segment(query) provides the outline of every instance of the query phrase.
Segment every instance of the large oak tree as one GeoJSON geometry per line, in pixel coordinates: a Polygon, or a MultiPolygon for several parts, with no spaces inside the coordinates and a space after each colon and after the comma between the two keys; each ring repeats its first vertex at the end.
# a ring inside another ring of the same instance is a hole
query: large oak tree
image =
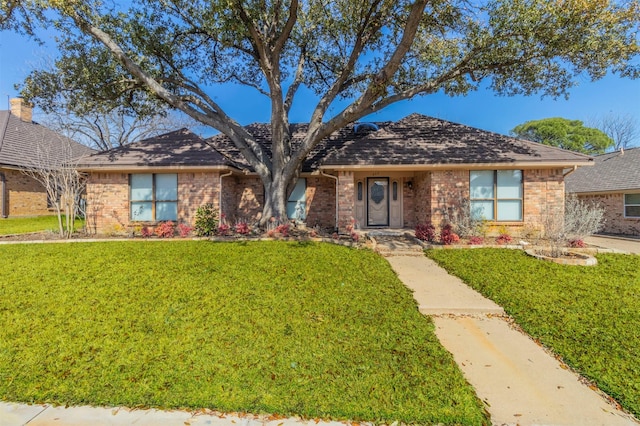
{"type": "Polygon", "coordinates": [[[138,0],[126,7],[110,1],[44,0],[12,0],[2,3],[2,26],[35,34],[34,25],[41,23],[59,29],[60,60],[74,65],[79,98],[113,104],[138,101],[164,103],[227,135],[261,178],[265,188],[263,220],[273,216],[285,218],[287,194],[292,190],[303,160],[321,140],[342,127],[396,102],[441,91],[450,95],[464,95],[486,81],[491,90],[506,95],[539,93],[552,96],[565,96],[580,75],[598,80],[609,71],[633,78],[639,77],[637,29],[640,15],[637,1],[610,2],[605,0],[433,0],[220,0],[138,0]],[[225,100],[216,98],[216,86],[233,83],[249,86],[270,99],[273,144],[269,149],[260,145],[250,133],[225,112],[225,100]],[[292,147],[288,116],[296,95],[303,86],[314,91],[318,99],[309,118],[309,127],[302,143],[292,147]],[[329,108],[346,99],[350,102],[343,108],[329,108]]]}

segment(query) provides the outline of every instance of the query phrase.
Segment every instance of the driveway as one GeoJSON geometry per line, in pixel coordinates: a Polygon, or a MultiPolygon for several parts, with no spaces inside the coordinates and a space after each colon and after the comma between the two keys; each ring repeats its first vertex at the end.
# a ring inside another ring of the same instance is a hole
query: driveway
{"type": "Polygon", "coordinates": [[[585,238],[585,242],[588,244],[604,248],[619,250],[635,254],[640,254],[640,238],[621,238],[601,236],[593,236],[585,238]]]}

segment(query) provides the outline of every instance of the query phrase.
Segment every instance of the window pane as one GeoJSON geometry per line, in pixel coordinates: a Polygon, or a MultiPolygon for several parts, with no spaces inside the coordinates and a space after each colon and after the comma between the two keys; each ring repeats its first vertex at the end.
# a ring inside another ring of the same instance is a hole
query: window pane
{"type": "Polygon", "coordinates": [[[132,221],[152,221],[152,202],[132,202],[130,208],[131,210],[130,215],[132,221]]]}
{"type": "Polygon", "coordinates": [[[640,194],[625,194],[625,204],[636,204],[640,205],[640,194]]]}
{"type": "Polygon", "coordinates": [[[471,201],[471,216],[477,219],[490,220],[494,220],[494,210],[493,212],[494,206],[493,201],[471,201]]]}
{"type": "Polygon", "coordinates": [[[393,200],[396,201],[398,200],[398,183],[394,181],[392,185],[392,188],[393,200]]]}
{"type": "Polygon", "coordinates": [[[470,171],[470,193],[471,199],[481,199],[494,198],[494,171],[470,171]]]}
{"type": "Polygon", "coordinates": [[[156,202],[156,221],[165,221],[169,220],[173,221],[177,220],[177,202],[156,202]]]}
{"type": "Polygon", "coordinates": [[[177,174],[156,174],[156,200],[177,200],[177,174]]]}
{"type": "Polygon", "coordinates": [[[522,170],[497,170],[497,198],[522,198],[522,170]]]}
{"type": "Polygon", "coordinates": [[[288,201],[292,202],[301,201],[306,201],[306,179],[302,178],[297,180],[296,185],[289,198],[288,201]]]}
{"type": "Polygon", "coordinates": [[[152,200],[153,175],[149,174],[131,174],[131,200],[140,201],[148,201],[152,200]]]}
{"type": "Polygon", "coordinates": [[[502,221],[522,221],[522,202],[518,200],[510,200],[506,201],[498,200],[498,205],[497,207],[498,211],[497,220],[502,221]]]}
{"type": "Polygon", "coordinates": [[[294,219],[303,220],[306,218],[306,203],[303,201],[289,201],[287,204],[287,215],[290,219],[294,219]]]}
{"type": "Polygon", "coordinates": [[[357,181],[357,199],[358,201],[362,201],[363,197],[363,182],[359,181],[358,183],[357,181]]]}
{"type": "Polygon", "coordinates": [[[639,217],[640,219],[640,206],[626,206],[625,209],[625,217],[639,217]]]}

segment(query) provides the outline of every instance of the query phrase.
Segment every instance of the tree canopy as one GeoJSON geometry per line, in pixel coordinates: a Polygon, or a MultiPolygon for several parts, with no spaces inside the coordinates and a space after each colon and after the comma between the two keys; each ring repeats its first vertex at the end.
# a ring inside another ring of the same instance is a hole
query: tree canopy
{"type": "MultiPolygon", "coordinates": [[[[497,94],[566,96],[578,78],[600,79],[609,71],[633,78],[639,77],[637,29],[640,15],[637,0],[614,2],[603,0],[488,0],[471,3],[465,0],[221,0],[140,0],[131,3],[70,0],[15,0],[1,3],[0,26],[36,35],[38,24],[58,29],[61,55],[56,66],[68,76],[80,110],[96,102],[104,106],[119,104],[166,104],[227,135],[260,177],[265,187],[264,221],[273,216],[286,218],[286,197],[293,189],[303,160],[320,141],[333,132],[391,104],[417,96],[443,92],[455,97],[477,89],[483,81],[497,94]],[[251,134],[225,112],[225,100],[216,98],[216,86],[233,83],[252,87],[270,100],[273,145],[269,148],[259,145],[251,134]],[[301,87],[313,90],[318,99],[309,118],[309,128],[302,143],[292,147],[289,126],[289,112],[301,87]],[[346,107],[329,108],[346,99],[346,107]]],[[[37,81],[37,71],[25,85],[24,94],[27,100],[33,91],[30,81],[37,81]]]]}
{"type": "Polygon", "coordinates": [[[546,119],[530,121],[519,125],[512,129],[511,133],[518,137],[532,141],[573,151],[589,154],[601,154],[614,145],[614,141],[602,131],[596,128],[586,127],[582,121],[578,120],[571,120],[563,118],[546,118],[546,119]]]}

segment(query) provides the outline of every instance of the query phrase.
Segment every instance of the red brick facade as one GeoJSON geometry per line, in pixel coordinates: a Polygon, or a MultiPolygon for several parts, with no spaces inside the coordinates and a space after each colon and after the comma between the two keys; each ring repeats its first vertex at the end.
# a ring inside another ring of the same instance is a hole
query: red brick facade
{"type": "Polygon", "coordinates": [[[601,232],[616,234],[620,234],[636,236],[640,236],[640,218],[626,218],[624,214],[624,193],[607,193],[609,194],[585,195],[578,194],[578,197],[582,200],[595,202],[605,208],[605,221],[604,226],[601,232]]]}
{"type": "Polygon", "coordinates": [[[45,215],[52,214],[52,210],[48,209],[47,204],[47,195],[44,187],[38,181],[18,170],[12,169],[0,169],[0,173],[4,173],[4,194],[0,194],[0,204],[4,202],[6,217],[45,215]]]}
{"type": "MultiPolygon", "coordinates": [[[[261,218],[264,195],[263,185],[258,177],[241,175],[221,176],[219,172],[178,173],[178,216],[180,222],[193,225],[197,208],[206,203],[212,203],[218,209],[220,202],[220,188],[222,188],[222,211],[231,225],[238,220],[254,222],[261,218]]],[[[462,201],[469,198],[469,170],[436,170],[420,172],[407,172],[404,177],[393,178],[402,186],[402,220],[404,228],[413,228],[416,224],[430,222],[438,227],[446,217],[452,217],[456,209],[460,209],[462,201]]],[[[312,175],[306,177],[306,226],[319,226],[326,229],[333,229],[336,221],[336,183],[338,187],[338,219],[340,231],[345,231],[355,217],[355,174],[350,171],[342,171],[337,174],[337,181],[328,177],[312,175]]],[[[93,173],[87,187],[87,223],[90,231],[100,233],[125,232],[135,224],[129,221],[129,175],[125,173],[93,173]]],[[[523,222],[495,222],[496,226],[506,226],[516,233],[526,227],[541,228],[546,211],[562,209],[564,202],[564,186],[562,170],[523,170],[523,222]]]]}

